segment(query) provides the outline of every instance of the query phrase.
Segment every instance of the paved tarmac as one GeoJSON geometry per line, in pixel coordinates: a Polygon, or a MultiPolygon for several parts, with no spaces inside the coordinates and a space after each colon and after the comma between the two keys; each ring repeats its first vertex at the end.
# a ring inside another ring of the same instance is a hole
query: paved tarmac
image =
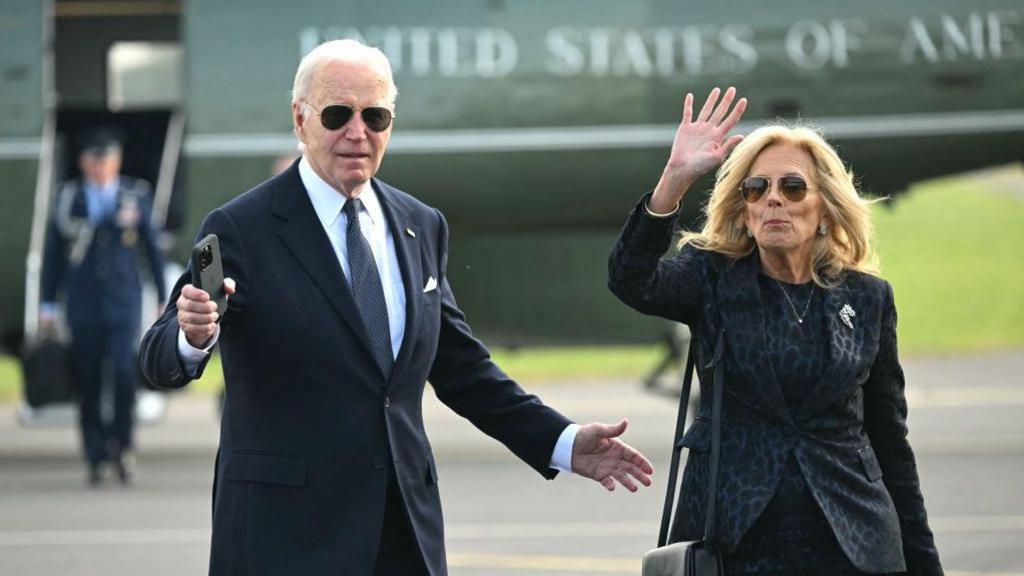
{"type": "MultiPolygon", "coordinates": [[[[638,574],[641,553],[654,545],[664,488],[668,446],[676,410],[673,401],[643,391],[638,382],[602,380],[527,386],[577,421],[631,419],[627,440],[649,455],[660,473],[653,487],[632,495],[621,488],[610,495],[595,483],[573,476],[547,482],[426,393],[425,416],[438,463],[452,576],[511,575],[638,574]]],[[[25,429],[16,424],[15,406],[0,406],[0,575],[205,575],[209,538],[210,484],[218,428],[212,397],[174,394],[164,422],[139,430],[140,472],[136,484],[128,489],[111,483],[98,489],[86,489],[75,430],[71,426],[25,429]]],[[[1024,576],[1024,445],[1024,350],[968,357],[916,359],[906,362],[912,443],[917,453],[925,498],[948,575],[1024,576]]]]}

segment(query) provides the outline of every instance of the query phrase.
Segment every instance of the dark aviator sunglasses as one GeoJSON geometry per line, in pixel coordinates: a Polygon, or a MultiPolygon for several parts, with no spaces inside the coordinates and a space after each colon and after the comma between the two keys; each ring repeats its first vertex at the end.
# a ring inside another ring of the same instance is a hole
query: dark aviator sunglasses
{"type": "MultiPolygon", "coordinates": [[[[748,203],[756,203],[770,190],[772,180],[764,176],[751,176],[744,179],[741,183],[739,190],[744,199],[748,203]]],[[[790,175],[781,177],[776,181],[776,185],[783,196],[790,202],[798,202],[804,199],[808,190],[807,182],[802,177],[790,175]]]]}
{"type": "MultiPolygon", "coordinates": [[[[343,105],[329,105],[318,112],[310,103],[304,102],[315,114],[319,115],[322,126],[327,130],[334,131],[344,127],[352,118],[357,110],[352,107],[343,105]]],[[[362,120],[369,129],[375,132],[383,132],[391,125],[394,115],[388,108],[380,107],[367,107],[359,110],[362,120]]]]}

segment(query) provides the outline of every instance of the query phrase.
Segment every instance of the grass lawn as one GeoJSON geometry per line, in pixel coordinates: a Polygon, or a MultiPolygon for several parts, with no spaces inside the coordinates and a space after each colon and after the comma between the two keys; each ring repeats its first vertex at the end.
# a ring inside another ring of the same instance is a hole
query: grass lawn
{"type": "Polygon", "coordinates": [[[20,396],[21,376],[21,372],[16,358],[12,356],[0,355],[0,402],[9,401],[20,396]]]}
{"type": "MultiPolygon", "coordinates": [[[[538,349],[524,349],[516,351],[492,350],[493,357],[500,366],[517,380],[528,381],[530,385],[585,378],[604,377],[632,377],[638,380],[647,370],[651,369],[664,352],[658,346],[621,346],[617,347],[573,347],[538,349]]],[[[10,401],[20,397],[21,374],[17,361],[13,356],[0,356],[0,402],[10,401]]],[[[210,394],[218,392],[223,385],[222,372],[219,356],[215,356],[208,365],[202,378],[188,385],[192,391],[210,394]]]]}
{"type": "MultiPolygon", "coordinates": [[[[1018,347],[1024,346],[1024,291],[1024,177],[1017,165],[978,175],[952,177],[917,185],[896,201],[874,205],[883,276],[893,284],[898,307],[900,348],[903,354],[948,353],[1018,347]]],[[[513,377],[533,382],[593,377],[641,377],[663,353],[657,346],[577,347],[494,351],[495,360],[513,377]]],[[[16,398],[20,393],[20,369],[12,357],[0,357],[0,401],[16,398]]],[[[210,394],[221,387],[221,371],[218,359],[214,358],[202,379],[190,387],[210,394]]]]}
{"type": "Polygon", "coordinates": [[[875,219],[883,276],[893,284],[899,317],[898,330],[901,351],[907,353],[946,353],[1017,347],[1024,345],[1024,305],[1022,301],[1024,273],[1024,180],[1018,165],[972,177],[952,177],[916,186],[889,206],[875,205],[875,219]]]}

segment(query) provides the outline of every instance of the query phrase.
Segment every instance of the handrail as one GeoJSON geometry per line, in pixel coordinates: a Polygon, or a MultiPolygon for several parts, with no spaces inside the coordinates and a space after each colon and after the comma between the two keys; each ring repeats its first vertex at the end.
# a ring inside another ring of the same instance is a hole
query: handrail
{"type": "Polygon", "coordinates": [[[37,170],[37,175],[28,253],[26,258],[24,322],[24,341],[30,343],[35,341],[37,335],[40,303],[42,260],[51,199],[53,194],[56,138],[56,98],[54,68],[53,37],[54,33],[53,10],[53,1],[49,0],[44,10],[43,27],[43,44],[46,48],[42,58],[41,88],[43,108],[43,126],[37,170]]]}
{"type": "Polygon", "coordinates": [[[153,208],[151,218],[151,222],[155,230],[163,230],[167,219],[180,157],[184,133],[185,115],[181,110],[175,110],[169,118],[156,186],[154,191],[153,208]]]}
{"type": "Polygon", "coordinates": [[[43,136],[41,141],[29,245],[26,263],[24,332],[26,342],[34,342],[37,331],[41,288],[42,258],[54,181],[54,155],[56,143],[56,120],[53,114],[48,114],[44,121],[43,136]]]}

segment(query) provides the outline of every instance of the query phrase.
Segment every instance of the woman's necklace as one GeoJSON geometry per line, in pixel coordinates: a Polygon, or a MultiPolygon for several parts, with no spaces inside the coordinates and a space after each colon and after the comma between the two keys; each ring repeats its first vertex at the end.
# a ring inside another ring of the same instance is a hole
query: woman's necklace
{"type": "Polygon", "coordinates": [[[796,308],[786,289],[779,280],[773,277],[773,279],[782,291],[799,324],[802,324],[807,314],[817,286],[812,283],[811,293],[803,310],[802,314],[797,312],[796,308]]]}

